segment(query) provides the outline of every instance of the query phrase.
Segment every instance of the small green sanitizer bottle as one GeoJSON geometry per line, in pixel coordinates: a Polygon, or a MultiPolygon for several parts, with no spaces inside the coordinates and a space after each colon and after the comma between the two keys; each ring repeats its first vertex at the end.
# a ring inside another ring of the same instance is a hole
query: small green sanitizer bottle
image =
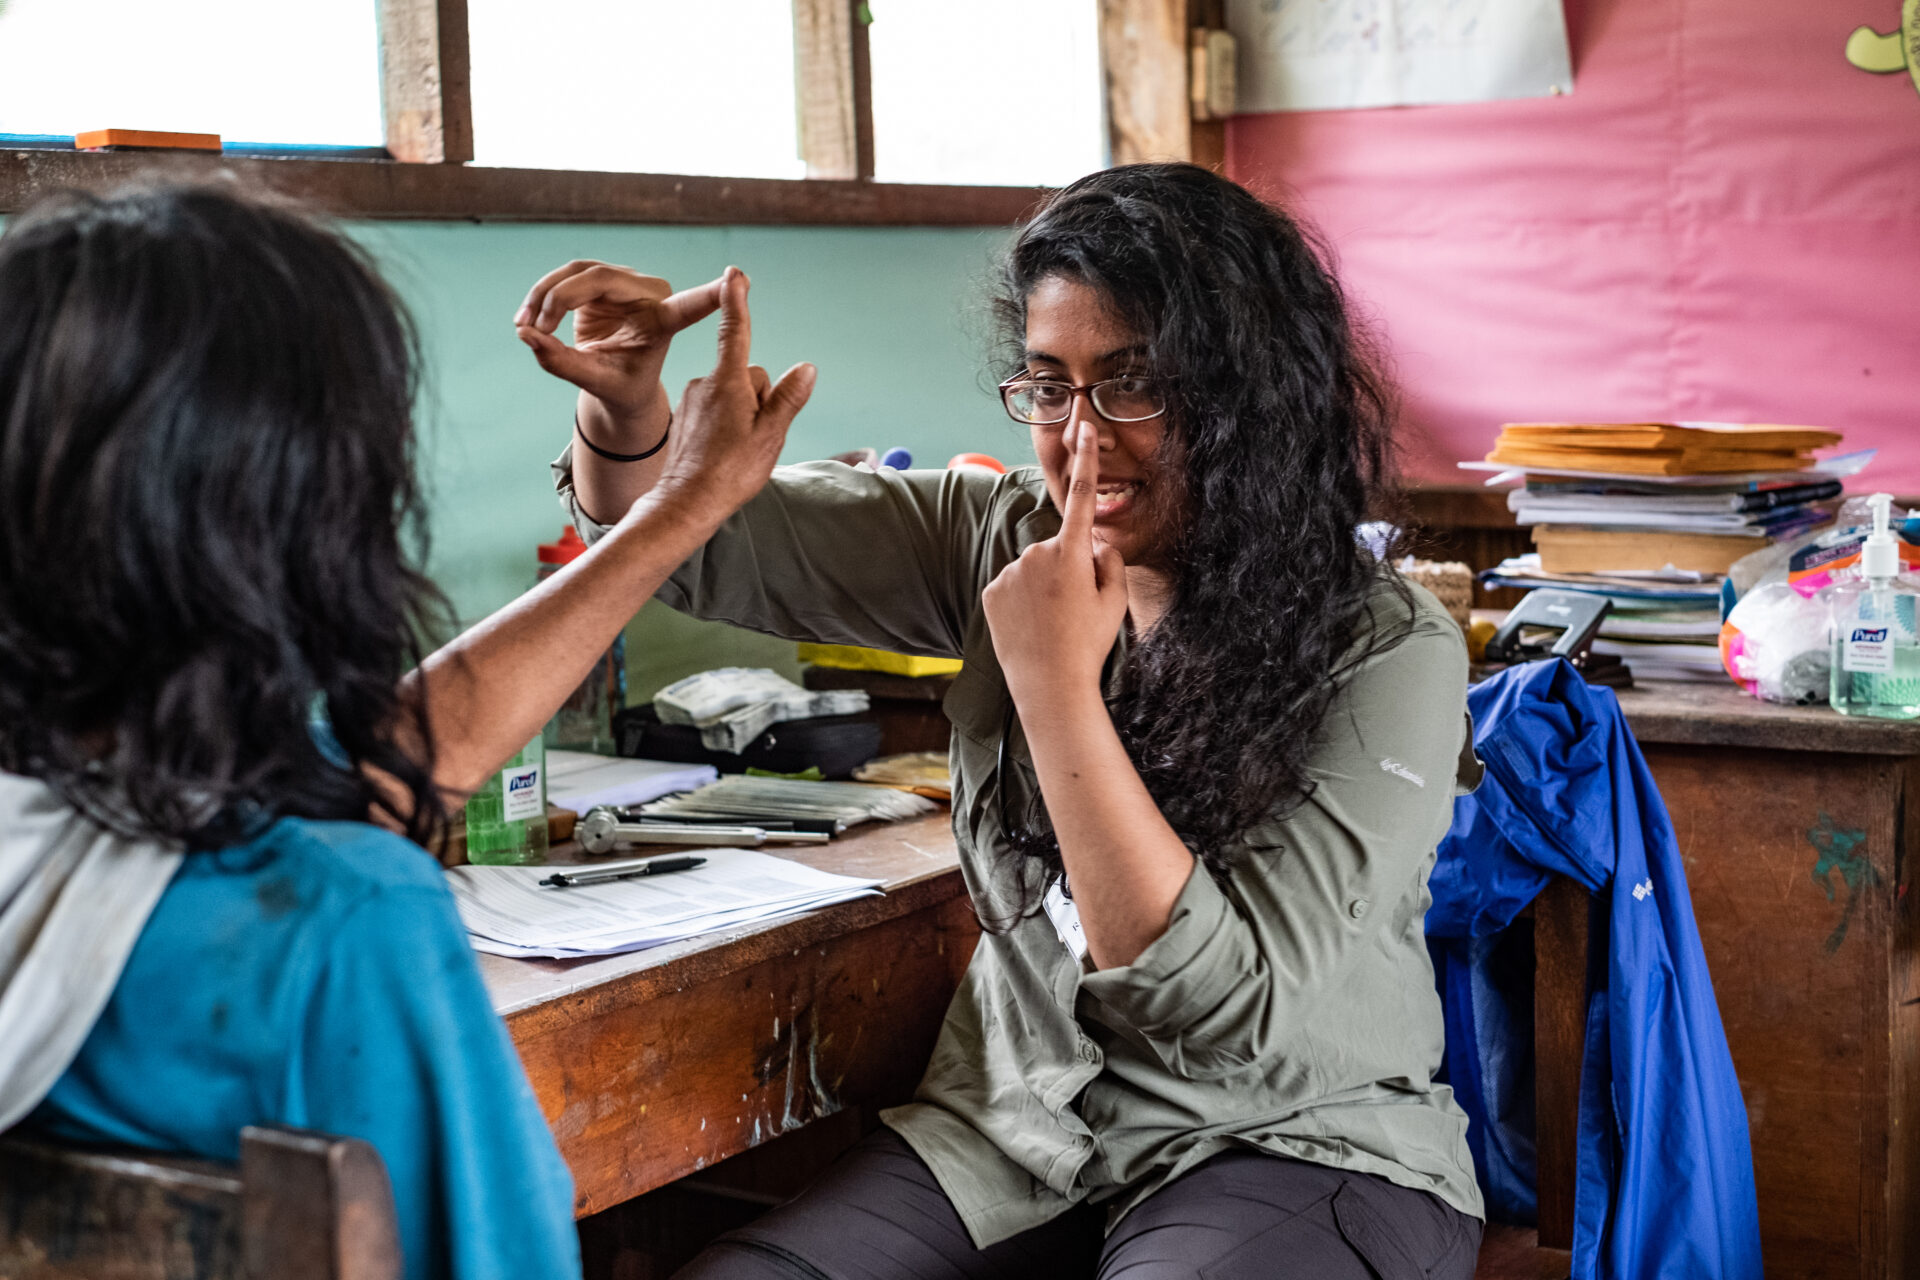
{"type": "Polygon", "coordinates": [[[1920,620],[1917,616],[1914,580],[1902,575],[1898,546],[1890,528],[1891,495],[1880,493],[1869,499],[1875,524],[1861,551],[1860,576],[1840,583],[1829,590],[1833,649],[1830,704],[1846,715],[1903,720],[1920,717],[1920,620]]]}
{"type": "Polygon", "coordinates": [[[478,865],[516,865],[544,863],[549,846],[543,740],[537,736],[468,800],[465,811],[468,861],[478,865]]]}

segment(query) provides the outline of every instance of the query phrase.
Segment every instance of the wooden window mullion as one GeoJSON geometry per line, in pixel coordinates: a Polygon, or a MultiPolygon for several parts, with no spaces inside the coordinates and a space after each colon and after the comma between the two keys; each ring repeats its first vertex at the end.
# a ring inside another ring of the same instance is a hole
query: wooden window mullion
{"type": "Polygon", "coordinates": [[[853,12],[850,34],[850,44],[856,166],[855,178],[870,181],[875,175],[874,127],[871,63],[869,34],[872,17],[866,0],[850,0],[853,12]]]}
{"type": "Polygon", "coordinates": [[[378,0],[383,114],[387,149],[396,161],[424,164],[465,164],[474,158],[467,0],[378,0]]]}
{"type": "Polygon", "coordinates": [[[860,0],[792,0],[796,61],[796,89],[801,151],[809,179],[868,180],[874,175],[870,60],[868,50],[866,5],[860,0]]]}

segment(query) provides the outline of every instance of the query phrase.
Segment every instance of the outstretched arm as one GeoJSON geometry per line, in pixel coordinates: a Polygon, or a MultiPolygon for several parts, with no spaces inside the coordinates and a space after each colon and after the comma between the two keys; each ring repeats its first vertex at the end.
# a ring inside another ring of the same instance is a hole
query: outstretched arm
{"type": "Polygon", "coordinates": [[[586,676],[599,656],[672,571],[702,546],[726,518],[765,485],[794,417],[809,397],[816,376],[812,364],[797,365],[774,384],[749,362],[750,328],[744,274],[731,270],[710,288],[722,313],[717,364],[712,374],[690,384],[657,475],[620,516],[612,532],[561,571],[434,653],[404,683],[405,695],[425,701],[435,746],[436,780],[455,797],[469,793],[535,734],[586,676]]]}

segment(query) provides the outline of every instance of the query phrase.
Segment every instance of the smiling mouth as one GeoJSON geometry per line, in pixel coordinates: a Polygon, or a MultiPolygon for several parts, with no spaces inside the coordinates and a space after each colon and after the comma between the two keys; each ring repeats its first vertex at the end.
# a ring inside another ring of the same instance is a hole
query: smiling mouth
{"type": "Polygon", "coordinates": [[[1096,487],[1096,519],[1110,519],[1122,514],[1132,506],[1138,497],[1143,486],[1139,481],[1103,482],[1096,487]]]}

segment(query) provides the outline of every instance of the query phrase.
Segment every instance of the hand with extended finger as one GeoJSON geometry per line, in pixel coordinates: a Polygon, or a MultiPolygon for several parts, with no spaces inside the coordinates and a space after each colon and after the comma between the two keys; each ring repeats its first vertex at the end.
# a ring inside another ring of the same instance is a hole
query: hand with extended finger
{"type": "Polygon", "coordinates": [[[676,294],[665,280],[618,266],[581,259],[550,272],[533,286],[514,319],[516,334],[531,349],[542,368],[583,390],[582,413],[626,444],[632,434],[656,439],[666,425],[667,398],[659,379],[673,335],[717,310],[724,282],[738,271],[732,267],[721,279],[676,294]],[[574,344],[570,346],[555,335],[561,321],[570,311],[574,316],[574,344]]]}
{"type": "Polygon", "coordinates": [[[1098,691],[1102,668],[1124,620],[1128,603],[1124,561],[1117,550],[1093,538],[1098,472],[1097,437],[1092,430],[1074,426],[1077,433],[1061,531],[1056,537],[1032,545],[1016,560],[1006,566],[982,595],[997,659],[1017,704],[1027,713],[1051,693],[1098,691]]]}
{"type": "Polygon", "coordinates": [[[717,363],[712,373],[689,383],[675,418],[666,464],[655,491],[664,498],[689,506],[715,524],[760,491],[775,464],[792,421],[810,397],[817,371],[809,362],[794,366],[773,384],[764,369],[749,363],[751,327],[747,303],[748,282],[743,273],[730,269],[720,283],[716,301],[721,310],[717,363]]]}

